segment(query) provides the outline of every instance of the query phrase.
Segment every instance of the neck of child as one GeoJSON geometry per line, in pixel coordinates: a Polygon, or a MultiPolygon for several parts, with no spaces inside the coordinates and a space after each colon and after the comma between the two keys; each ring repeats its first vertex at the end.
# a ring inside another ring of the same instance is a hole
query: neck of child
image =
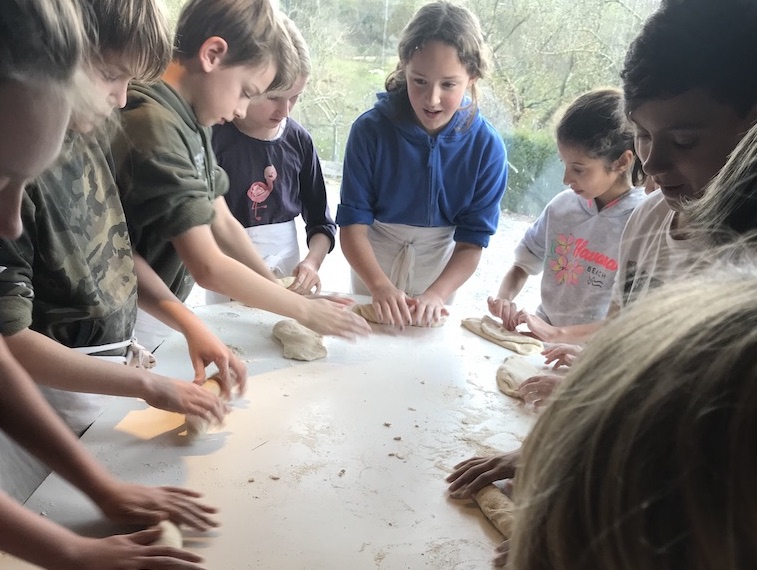
{"type": "Polygon", "coordinates": [[[173,59],[162,76],[162,80],[178,93],[191,107],[192,105],[192,75],[189,69],[182,63],[173,59]]]}
{"type": "Polygon", "coordinates": [[[630,190],[631,186],[630,180],[628,176],[620,176],[612,186],[604,193],[596,198],[594,198],[599,211],[623,195],[630,190]]]}
{"type": "Polygon", "coordinates": [[[280,123],[274,127],[270,128],[258,126],[248,124],[245,120],[236,119],[233,123],[239,131],[249,137],[261,140],[270,140],[276,137],[281,127],[281,123],[280,123]]]}

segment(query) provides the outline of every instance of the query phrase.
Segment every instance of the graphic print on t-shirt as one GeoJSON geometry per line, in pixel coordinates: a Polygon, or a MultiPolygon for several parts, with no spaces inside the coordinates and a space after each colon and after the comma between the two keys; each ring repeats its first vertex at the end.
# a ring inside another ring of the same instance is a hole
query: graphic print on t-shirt
{"type": "Polygon", "coordinates": [[[252,183],[246,194],[252,202],[252,211],[254,219],[259,222],[262,219],[257,210],[268,208],[263,202],[270,196],[274,188],[274,182],[277,177],[277,169],[272,165],[267,165],[264,170],[264,182],[257,181],[252,183]]]}
{"type": "Polygon", "coordinates": [[[554,272],[554,277],[558,285],[579,285],[579,278],[583,280],[586,285],[599,288],[604,287],[608,277],[612,278],[619,265],[616,260],[590,248],[588,240],[581,238],[576,238],[571,234],[558,234],[551,249],[553,257],[548,264],[549,268],[554,272]],[[586,265],[582,261],[588,262],[586,265]]]}

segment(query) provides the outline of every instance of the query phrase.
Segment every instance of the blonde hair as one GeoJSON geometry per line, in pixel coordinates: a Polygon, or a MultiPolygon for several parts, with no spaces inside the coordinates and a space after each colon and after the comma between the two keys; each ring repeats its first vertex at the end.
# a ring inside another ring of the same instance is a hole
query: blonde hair
{"type": "Polygon", "coordinates": [[[145,81],[153,81],[159,79],[170,62],[172,55],[172,45],[169,25],[165,8],[161,0],[78,0],[83,8],[88,37],[91,45],[91,59],[97,64],[103,55],[112,54],[122,57],[130,67],[131,75],[145,81]]]}
{"type": "Polygon", "coordinates": [[[684,206],[683,215],[686,224],[693,231],[697,231],[707,236],[711,244],[724,244],[740,239],[744,236],[753,237],[757,229],[757,126],[755,124],[741,140],[729,157],[726,163],[715,177],[705,188],[703,197],[699,200],[689,202],[684,206]]]}
{"type": "Polygon", "coordinates": [[[274,46],[280,33],[280,28],[276,21],[274,10],[269,0],[190,0],[184,6],[180,14],[175,35],[173,57],[181,62],[185,62],[197,56],[202,45],[207,39],[216,36],[224,39],[228,45],[228,52],[224,58],[224,66],[244,65],[257,66],[271,61],[274,46]]]}
{"type": "MultiPolygon", "coordinates": [[[[459,59],[471,79],[479,79],[484,78],[489,68],[490,52],[485,42],[480,23],[475,14],[466,8],[446,1],[437,1],[422,6],[403,30],[398,47],[399,61],[395,70],[386,78],[385,87],[388,92],[407,90],[407,82],[405,69],[414,54],[430,41],[438,41],[455,48],[459,59]]],[[[471,110],[476,110],[478,106],[478,95],[475,83],[471,87],[471,110]]]]}
{"type": "Polygon", "coordinates": [[[752,267],[740,272],[734,269],[661,287],[635,305],[599,333],[570,372],[524,444],[522,463],[516,481],[517,516],[510,543],[509,564],[519,570],[610,570],[749,569],[757,567],[757,546],[752,533],[757,524],[757,496],[753,491],[757,468],[757,276],[752,267]]]}
{"type": "Polygon", "coordinates": [[[5,0],[0,14],[0,82],[11,81],[25,82],[29,81],[52,82],[65,86],[69,84],[79,67],[85,44],[81,14],[69,0],[5,0]]]}
{"type": "Polygon", "coordinates": [[[310,77],[312,70],[312,66],[309,48],[301,32],[293,20],[281,13],[280,16],[283,26],[288,34],[296,54],[298,69],[297,77],[310,77]]]}

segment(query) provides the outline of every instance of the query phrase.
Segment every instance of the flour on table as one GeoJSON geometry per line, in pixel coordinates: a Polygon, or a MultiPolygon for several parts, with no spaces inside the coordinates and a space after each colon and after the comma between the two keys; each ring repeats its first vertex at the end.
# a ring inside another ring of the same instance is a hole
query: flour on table
{"type": "Polygon", "coordinates": [[[273,328],[273,335],[281,344],[283,348],[283,356],[286,358],[305,361],[310,361],[322,358],[328,355],[321,335],[313,331],[293,320],[283,320],[276,323],[273,328]]]}
{"type": "Polygon", "coordinates": [[[527,379],[542,373],[543,372],[524,358],[519,356],[510,356],[503,361],[496,373],[496,379],[498,387],[505,395],[518,399],[523,400],[522,396],[518,389],[521,384],[527,379]]]}
{"type": "Polygon", "coordinates": [[[477,491],[473,496],[483,513],[492,523],[505,539],[509,538],[511,533],[513,522],[513,515],[515,507],[513,501],[508,497],[497,487],[490,484],[477,491]]]}
{"type": "MultiPolygon", "coordinates": [[[[384,324],[378,318],[375,308],[372,304],[357,304],[352,307],[353,311],[364,318],[367,322],[378,324],[384,324]]],[[[441,318],[430,325],[432,327],[438,327],[443,325],[446,320],[445,316],[441,318]]],[[[420,326],[414,324],[411,326],[420,326]]]]}
{"type": "Polygon", "coordinates": [[[481,318],[467,318],[462,320],[462,326],[477,335],[505,348],[522,355],[535,354],[541,352],[544,348],[542,342],[537,339],[524,335],[514,331],[509,331],[505,329],[496,321],[487,315],[481,318]]]}

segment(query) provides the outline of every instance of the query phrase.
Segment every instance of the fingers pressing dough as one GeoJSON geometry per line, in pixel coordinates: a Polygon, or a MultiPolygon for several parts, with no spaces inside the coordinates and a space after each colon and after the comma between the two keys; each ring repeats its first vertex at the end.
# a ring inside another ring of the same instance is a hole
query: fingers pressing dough
{"type": "Polygon", "coordinates": [[[462,320],[462,326],[481,337],[519,354],[526,355],[540,353],[544,348],[542,342],[537,339],[523,335],[517,332],[504,329],[497,321],[487,315],[481,318],[467,318],[462,320]]]}

